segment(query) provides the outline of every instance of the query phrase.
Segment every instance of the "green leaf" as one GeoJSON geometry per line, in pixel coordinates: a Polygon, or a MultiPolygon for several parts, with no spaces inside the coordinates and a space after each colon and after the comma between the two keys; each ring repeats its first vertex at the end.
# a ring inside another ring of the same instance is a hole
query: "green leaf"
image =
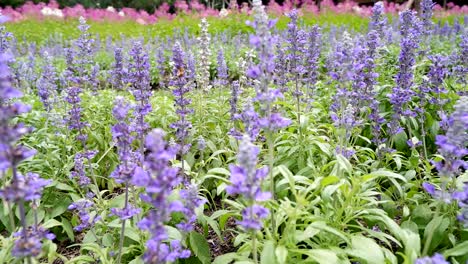
{"type": "Polygon", "coordinates": [[[385,263],[384,255],[381,249],[373,239],[362,236],[353,236],[351,239],[351,249],[346,250],[347,254],[351,256],[359,258],[360,260],[370,264],[378,264],[385,263]]]}
{"type": "Polygon", "coordinates": [[[449,257],[454,256],[452,257],[459,256],[464,256],[468,255],[468,241],[464,241],[464,242],[458,244],[454,247],[443,252],[443,254],[445,257],[449,257]]]}
{"type": "Polygon", "coordinates": [[[275,254],[278,260],[279,264],[285,264],[287,259],[288,253],[288,251],[285,246],[281,245],[279,245],[275,250],[275,254]]]}
{"type": "Polygon", "coordinates": [[[211,258],[210,249],[205,237],[202,235],[196,232],[191,232],[189,236],[190,242],[190,246],[194,253],[200,260],[203,264],[208,263],[206,264],[211,263],[211,258]]]}
{"type": "Polygon", "coordinates": [[[339,263],[339,259],[335,252],[331,251],[332,250],[320,249],[312,249],[304,252],[310,259],[321,264],[335,264],[339,263]]]}
{"type": "Polygon", "coordinates": [[[62,224],[62,223],[54,219],[50,219],[48,220],[41,226],[45,228],[45,229],[49,229],[56,226],[61,226],[62,224]]]}
{"type": "Polygon", "coordinates": [[[276,264],[277,262],[276,256],[275,253],[275,246],[273,242],[274,241],[267,241],[264,245],[263,251],[262,251],[261,255],[261,259],[260,264],[276,264]]]}
{"type": "Polygon", "coordinates": [[[68,237],[71,241],[75,241],[74,236],[73,228],[68,219],[61,217],[61,220],[62,226],[68,237]]]}
{"type": "Polygon", "coordinates": [[[446,232],[445,232],[448,227],[450,222],[449,219],[439,216],[440,217],[435,217],[426,227],[424,231],[424,239],[425,243],[430,242],[429,251],[431,251],[437,247],[442,241],[446,236],[446,232]],[[430,241],[428,241],[429,237],[431,237],[430,241]]]}

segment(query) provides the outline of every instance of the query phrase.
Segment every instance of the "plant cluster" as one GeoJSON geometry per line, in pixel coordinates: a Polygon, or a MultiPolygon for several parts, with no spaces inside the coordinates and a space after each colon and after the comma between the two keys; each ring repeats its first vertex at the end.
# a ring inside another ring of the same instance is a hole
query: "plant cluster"
{"type": "Polygon", "coordinates": [[[91,32],[93,26],[82,16],[79,20],[77,38],[42,42],[20,41],[0,23],[0,221],[0,263],[190,263],[321,263],[406,263],[466,263],[468,259],[468,146],[467,21],[460,18],[444,26],[433,22],[433,0],[422,0],[420,16],[411,10],[400,12],[398,19],[384,16],[384,3],[375,4],[368,26],[356,32],[351,26],[307,25],[299,10],[292,10],[280,18],[271,18],[260,0],[254,0],[247,31],[211,34],[206,19],[199,25],[200,35],[181,30],[169,36],[144,38],[123,36],[118,40],[97,38],[91,32]],[[287,20],[283,29],[277,24],[287,20]]]}

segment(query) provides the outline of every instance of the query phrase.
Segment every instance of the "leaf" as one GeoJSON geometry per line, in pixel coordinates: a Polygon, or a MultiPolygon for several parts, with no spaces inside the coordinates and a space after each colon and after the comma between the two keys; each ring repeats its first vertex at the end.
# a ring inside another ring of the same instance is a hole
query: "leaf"
{"type": "Polygon", "coordinates": [[[304,252],[309,258],[320,264],[335,264],[339,263],[339,259],[335,252],[325,249],[312,249],[304,252]]]}
{"type": "Polygon", "coordinates": [[[339,154],[336,155],[337,160],[337,164],[338,164],[340,168],[345,170],[345,172],[350,173],[352,172],[352,166],[348,159],[346,159],[343,155],[339,154]]]}
{"type": "Polygon", "coordinates": [[[129,238],[137,242],[140,241],[140,237],[137,232],[135,228],[128,226],[126,226],[124,235],[129,238]]]}
{"type": "Polygon", "coordinates": [[[464,242],[458,244],[454,247],[443,252],[443,254],[446,258],[452,256],[464,256],[468,255],[468,241],[464,241],[464,242]]]}
{"type": "Polygon", "coordinates": [[[288,253],[288,251],[285,246],[281,245],[280,245],[276,248],[275,253],[275,254],[278,260],[279,264],[285,264],[287,259],[288,253]]]}
{"type": "Polygon", "coordinates": [[[449,225],[450,221],[446,218],[439,216],[440,217],[435,217],[426,227],[424,231],[424,239],[425,243],[430,242],[429,249],[429,251],[431,251],[437,247],[442,241],[446,236],[446,232],[445,232],[449,225]],[[430,236],[430,241],[428,241],[428,240],[430,236]]]}
{"type": "Polygon", "coordinates": [[[347,254],[356,257],[365,262],[371,264],[378,264],[385,263],[384,255],[381,249],[373,239],[362,236],[353,236],[351,239],[351,249],[346,250],[347,254]]]}
{"type": "Polygon", "coordinates": [[[50,219],[48,220],[41,226],[45,228],[45,229],[49,229],[56,226],[62,226],[62,223],[54,219],[50,219]]]}
{"type": "Polygon", "coordinates": [[[277,262],[276,256],[275,253],[275,246],[273,241],[267,241],[264,245],[263,251],[262,251],[261,255],[261,259],[260,264],[276,264],[277,262]]]}
{"type": "Polygon", "coordinates": [[[233,253],[229,253],[216,257],[212,264],[228,264],[235,260],[236,259],[240,258],[239,257],[238,253],[234,252],[233,253]]]}
{"type": "Polygon", "coordinates": [[[71,241],[75,241],[74,236],[73,228],[68,219],[61,217],[61,220],[62,226],[68,237],[71,241]]]}
{"type": "Polygon", "coordinates": [[[190,242],[190,246],[194,253],[199,259],[203,264],[207,263],[211,263],[211,258],[210,249],[205,237],[202,235],[196,232],[191,232],[189,236],[190,242]]]}

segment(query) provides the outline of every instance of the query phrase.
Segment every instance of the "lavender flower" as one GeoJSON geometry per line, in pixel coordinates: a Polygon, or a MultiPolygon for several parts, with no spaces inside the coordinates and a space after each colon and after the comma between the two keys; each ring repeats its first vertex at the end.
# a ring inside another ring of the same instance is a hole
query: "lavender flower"
{"type": "Polygon", "coordinates": [[[54,96],[57,96],[57,88],[58,90],[57,82],[58,80],[55,68],[52,62],[52,58],[46,51],[43,55],[44,59],[44,63],[42,67],[42,72],[41,76],[38,80],[36,85],[40,99],[46,110],[48,112],[51,110],[54,96]]]}
{"type": "Polygon", "coordinates": [[[431,0],[422,0],[420,3],[421,16],[421,20],[422,24],[423,34],[428,35],[430,35],[433,29],[433,24],[432,20],[433,12],[433,8],[436,4],[431,0]]]}
{"type": "Polygon", "coordinates": [[[12,255],[17,258],[36,257],[41,253],[42,249],[42,239],[54,240],[55,236],[54,234],[50,233],[42,227],[38,227],[33,229],[28,229],[25,233],[22,229],[18,232],[14,233],[14,236],[19,238],[15,242],[12,251],[12,255]]]}
{"type": "Polygon", "coordinates": [[[237,223],[246,230],[260,230],[262,225],[261,221],[268,216],[268,210],[256,203],[270,199],[271,195],[269,192],[263,192],[261,189],[261,183],[268,173],[268,168],[264,167],[259,169],[256,168],[258,160],[259,149],[254,145],[251,142],[248,136],[244,136],[240,145],[239,146],[239,152],[237,158],[239,165],[230,165],[231,177],[230,176],[231,185],[226,188],[227,193],[230,195],[241,195],[246,201],[248,205],[242,213],[243,217],[243,220],[237,223]]]}
{"type": "Polygon", "coordinates": [[[93,227],[101,218],[101,216],[97,215],[96,214],[93,210],[95,205],[94,204],[90,199],[83,199],[78,201],[71,204],[68,208],[68,210],[73,210],[77,211],[78,216],[80,220],[80,224],[79,225],[74,227],[74,231],[80,232],[86,229],[93,227]]]}
{"type": "Polygon", "coordinates": [[[195,209],[203,205],[207,200],[202,198],[197,194],[199,190],[197,185],[191,184],[180,191],[180,197],[183,202],[184,206],[185,207],[181,210],[186,220],[176,225],[181,230],[185,232],[189,232],[193,230],[196,219],[195,209]]]}
{"type": "Polygon", "coordinates": [[[93,158],[97,153],[97,151],[87,151],[82,153],[78,153],[75,155],[74,162],[75,162],[74,171],[71,172],[70,177],[71,178],[77,178],[79,186],[83,187],[88,186],[91,182],[90,178],[86,175],[86,165],[84,164],[85,160],[85,159],[89,160],[93,158]]]}
{"type": "Polygon", "coordinates": [[[150,101],[150,98],[152,94],[150,88],[150,77],[149,68],[150,70],[149,56],[143,49],[142,43],[139,41],[135,41],[131,50],[130,53],[131,60],[129,65],[127,82],[131,85],[131,91],[137,103],[135,110],[135,128],[137,135],[137,137],[140,141],[140,155],[143,155],[143,141],[147,132],[149,127],[144,118],[151,112],[152,108],[150,101]]]}
{"type": "Polygon", "coordinates": [[[6,27],[2,24],[7,21],[7,18],[4,16],[0,15],[0,54],[6,53],[9,48],[11,40],[12,40],[13,36],[11,32],[6,31],[6,27]]]}
{"type": "Polygon", "coordinates": [[[409,10],[400,13],[400,30],[401,38],[400,45],[401,49],[399,59],[399,71],[396,77],[396,86],[393,88],[392,93],[388,95],[394,111],[391,122],[388,125],[390,130],[389,134],[394,135],[404,131],[399,122],[402,116],[415,116],[415,113],[409,109],[408,105],[414,95],[414,91],[412,89],[414,76],[415,52],[419,45],[420,27],[419,21],[413,12],[409,10]]]}
{"type": "Polygon", "coordinates": [[[217,65],[218,63],[217,71],[217,75],[216,84],[221,87],[227,85],[228,81],[228,70],[225,58],[223,49],[221,49],[218,51],[217,60],[217,65]]]}
{"type": "Polygon", "coordinates": [[[165,84],[166,66],[166,57],[164,53],[164,49],[161,47],[157,49],[156,54],[156,59],[157,63],[156,67],[158,70],[158,74],[159,74],[158,78],[159,82],[159,87],[161,88],[165,87],[166,83],[165,84]]]}
{"type": "Polygon", "coordinates": [[[385,17],[384,16],[384,6],[383,2],[379,1],[379,2],[375,3],[372,9],[372,13],[371,20],[369,23],[369,31],[374,30],[379,34],[380,39],[383,39],[384,35],[384,29],[386,25],[387,22],[385,17]]]}
{"type": "Polygon", "coordinates": [[[281,41],[278,41],[276,45],[276,54],[275,63],[276,65],[274,73],[274,80],[277,86],[280,90],[283,93],[287,91],[288,89],[287,85],[288,81],[288,75],[287,77],[288,69],[288,65],[286,57],[286,48],[284,47],[283,46],[281,41]]]}
{"type": "Polygon", "coordinates": [[[439,149],[439,153],[444,157],[444,161],[436,163],[436,167],[440,174],[445,176],[452,177],[456,175],[461,168],[468,169],[468,162],[464,161],[463,159],[468,153],[468,97],[464,96],[458,100],[455,106],[455,110],[448,121],[449,127],[445,135],[436,135],[436,144],[439,149]]]}
{"type": "Polygon", "coordinates": [[[34,173],[28,173],[24,176],[19,173],[16,177],[16,181],[12,184],[3,188],[0,192],[0,197],[7,201],[11,202],[16,203],[20,201],[32,201],[40,199],[44,187],[50,184],[53,180],[47,180],[40,178],[38,174],[34,173]]]}
{"type": "Polygon", "coordinates": [[[169,166],[170,159],[174,158],[176,153],[176,149],[168,147],[164,139],[164,131],[156,129],[148,134],[145,145],[148,150],[144,164],[148,171],[138,168],[133,177],[132,183],[138,186],[144,187],[146,191],[141,195],[141,199],[145,202],[153,206],[153,208],[137,225],[142,229],[150,232],[150,239],[146,242],[147,250],[144,255],[144,261],[148,263],[159,263],[163,264],[174,261],[178,258],[186,258],[190,256],[190,251],[182,249],[179,241],[175,240],[171,242],[171,247],[164,242],[168,239],[168,234],[164,224],[170,220],[171,213],[184,211],[184,205],[177,201],[170,201],[169,196],[177,185],[181,183],[181,179],[178,174],[178,169],[169,166]]]}
{"type": "Polygon", "coordinates": [[[130,104],[122,97],[117,97],[115,101],[113,112],[114,118],[118,121],[111,129],[114,141],[118,149],[118,152],[120,163],[115,170],[111,173],[111,177],[115,179],[117,183],[122,183],[130,181],[139,160],[139,154],[134,151],[132,145],[135,139],[135,127],[130,123],[133,116],[130,112],[134,107],[130,104]]]}
{"type": "Polygon", "coordinates": [[[306,74],[305,81],[307,85],[307,94],[308,104],[312,101],[314,95],[315,85],[318,80],[319,61],[321,50],[321,29],[317,26],[313,26],[308,33],[308,42],[306,54],[304,59],[305,61],[304,63],[306,67],[306,74]]]}
{"type": "Polygon", "coordinates": [[[89,32],[90,27],[87,23],[86,19],[80,16],[78,28],[81,33],[78,39],[74,43],[77,50],[75,65],[76,73],[80,79],[80,84],[82,85],[83,89],[90,80],[90,71],[94,47],[95,41],[91,36],[89,32]]]}
{"type": "MultiPolygon", "coordinates": [[[[457,52],[452,55],[451,61],[453,61],[453,74],[458,82],[462,84],[465,84],[466,84],[467,80],[468,70],[468,30],[465,30],[464,34],[461,37],[461,39],[457,52]]],[[[465,91],[464,89],[463,93],[468,94],[468,89],[465,85],[465,91]]]]}
{"type": "Polygon", "coordinates": [[[180,154],[183,155],[187,152],[191,145],[186,143],[186,140],[189,135],[189,130],[192,126],[189,120],[187,120],[187,115],[193,112],[193,110],[188,108],[191,102],[191,99],[187,98],[187,94],[190,90],[189,80],[187,74],[185,70],[187,66],[185,59],[185,54],[182,49],[178,42],[174,45],[173,52],[173,59],[174,65],[173,72],[173,76],[169,84],[170,86],[174,87],[173,94],[175,97],[176,112],[179,116],[179,120],[172,124],[171,123],[171,128],[176,129],[176,137],[178,141],[180,154]]]}
{"type": "Polygon", "coordinates": [[[287,14],[291,21],[288,23],[287,38],[286,40],[288,45],[288,53],[286,58],[289,63],[290,67],[291,80],[294,80],[295,90],[291,93],[297,98],[298,107],[299,111],[299,105],[300,99],[303,94],[299,83],[306,71],[305,67],[302,63],[303,61],[302,54],[306,53],[306,34],[303,30],[298,28],[298,12],[295,8],[294,10],[287,14]]]}
{"type": "Polygon", "coordinates": [[[445,260],[444,256],[438,253],[431,257],[425,257],[417,259],[414,264],[449,264],[449,262],[445,260]]]}

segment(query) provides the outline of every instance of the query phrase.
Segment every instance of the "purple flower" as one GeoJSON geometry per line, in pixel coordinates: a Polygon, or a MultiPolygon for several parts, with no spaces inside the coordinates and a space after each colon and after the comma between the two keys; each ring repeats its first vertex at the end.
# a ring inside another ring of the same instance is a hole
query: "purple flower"
{"type": "Polygon", "coordinates": [[[16,178],[16,181],[0,190],[0,196],[7,201],[15,203],[21,201],[32,201],[40,199],[44,187],[50,184],[53,180],[47,180],[40,178],[38,174],[34,173],[28,173],[24,176],[19,173],[16,178]]]}
{"type": "Polygon", "coordinates": [[[25,232],[21,230],[13,235],[16,237],[18,237],[14,244],[12,251],[12,255],[17,258],[33,257],[37,257],[41,253],[42,249],[42,240],[45,239],[51,240],[55,239],[55,235],[49,232],[42,227],[38,227],[33,229],[29,229],[25,232]]]}
{"type": "Polygon", "coordinates": [[[113,88],[119,90],[123,90],[126,85],[126,80],[128,79],[127,74],[127,69],[124,68],[123,60],[124,61],[123,55],[122,48],[118,47],[114,49],[114,62],[112,66],[112,70],[110,70],[109,78],[113,88]]]}
{"type": "Polygon", "coordinates": [[[433,12],[433,8],[436,4],[431,0],[422,0],[420,3],[421,16],[421,20],[423,29],[423,34],[428,35],[430,35],[433,29],[433,24],[432,20],[433,12]]]}
{"type": "Polygon", "coordinates": [[[86,229],[93,227],[101,218],[101,216],[96,215],[96,213],[92,211],[94,206],[93,202],[87,199],[83,199],[73,203],[68,207],[68,210],[72,210],[77,211],[78,216],[80,220],[80,224],[79,225],[74,227],[74,231],[80,232],[86,229]]]}
{"type": "Polygon", "coordinates": [[[455,105],[455,109],[448,121],[449,126],[446,135],[440,135],[436,136],[436,144],[439,149],[439,153],[444,157],[444,161],[435,163],[436,167],[441,175],[448,177],[452,177],[456,175],[460,172],[460,169],[468,169],[468,163],[463,158],[468,155],[468,101],[468,97],[464,96],[459,99],[455,105]]]}
{"type": "Polygon", "coordinates": [[[131,87],[131,91],[137,103],[135,107],[134,122],[134,127],[137,134],[137,137],[140,141],[140,155],[143,155],[143,141],[149,129],[149,126],[145,120],[146,116],[151,112],[152,108],[150,101],[150,98],[152,94],[150,84],[150,67],[149,56],[147,52],[143,50],[142,42],[138,41],[134,41],[130,54],[131,60],[128,68],[127,81],[131,87]]]}
{"type": "Polygon", "coordinates": [[[244,136],[239,147],[239,152],[237,157],[238,165],[230,165],[230,170],[231,174],[230,178],[231,184],[226,188],[226,192],[230,195],[241,195],[246,200],[249,205],[242,213],[244,219],[238,223],[242,227],[249,230],[257,230],[261,229],[261,220],[265,218],[269,211],[256,203],[265,201],[271,198],[271,193],[261,191],[261,183],[268,173],[268,167],[257,168],[259,149],[251,143],[248,136],[244,136]]]}
{"type": "Polygon", "coordinates": [[[385,17],[384,16],[384,6],[383,2],[379,1],[379,2],[375,3],[372,9],[372,13],[371,20],[369,23],[369,31],[375,30],[378,34],[381,39],[383,39],[384,35],[384,29],[386,25],[387,22],[385,17]]]}
{"type": "Polygon", "coordinates": [[[44,59],[44,64],[42,68],[42,72],[41,76],[38,80],[36,86],[37,86],[38,94],[43,104],[46,111],[50,111],[52,106],[53,99],[57,94],[57,87],[58,89],[57,82],[58,80],[55,68],[52,62],[52,58],[46,51],[43,55],[44,59]]]}
{"type": "Polygon", "coordinates": [[[131,120],[133,116],[130,112],[134,107],[127,102],[123,97],[117,97],[115,101],[115,105],[113,112],[114,117],[118,122],[111,128],[113,139],[117,146],[120,163],[114,171],[112,172],[111,177],[115,179],[119,183],[128,182],[132,179],[134,171],[140,158],[138,153],[135,152],[132,145],[135,138],[134,133],[136,132],[131,120]]]}
{"type": "Polygon", "coordinates": [[[180,43],[176,42],[173,49],[173,63],[174,61],[173,75],[169,84],[170,86],[174,87],[173,94],[175,98],[176,112],[179,116],[179,120],[171,124],[171,128],[175,129],[176,133],[176,137],[178,141],[179,149],[181,155],[185,154],[191,146],[185,142],[189,135],[189,131],[192,126],[186,116],[194,111],[188,107],[192,101],[187,97],[187,93],[191,90],[191,85],[189,85],[189,81],[193,81],[188,78],[186,71],[187,65],[185,58],[185,54],[181,48],[180,43]]]}
{"type": "Polygon", "coordinates": [[[86,158],[86,160],[91,160],[97,153],[97,151],[87,151],[85,152],[76,154],[74,160],[75,164],[74,169],[75,170],[70,173],[70,178],[77,178],[79,186],[83,187],[89,185],[91,182],[90,178],[86,175],[86,167],[84,163],[86,158]]]}
{"type": "Polygon", "coordinates": [[[225,58],[223,49],[221,49],[218,51],[217,60],[218,65],[217,70],[217,75],[216,84],[219,86],[223,86],[227,85],[228,81],[228,70],[225,58]]]}
{"type": "Polygon", "coordinates": [[[123,220],[129,219],[136,215],[140,214],[141,210],[140,208],[134,208],[134,207],[129,205],[125,208],[121,209],[117,208],[112,208],[110,209],[111,213],[110,216],[114,215],[118,217],[122,220],[123,220]]]}
{"type": "Polygon", "coordinates": [[[438,253],[431,257],[425,257],[417,259],[414,264],[449,264],[449,262],[445,260],[444,256],[438,253]]]}
{"type": "Polygon", "coordinates": [[[388,125],[390,129],[389,134],[393,135],[397,134],[403,130],[399,123],[402,116],[410,116],[414,117],[415,113],[408,106],[415,94],[413,90],[414,69],[416,55],[416,51],[419,46],[419,37],[421,33],[420,22],[411,10],[400,12],[400,33],[401,37],[400,46],[401,49],[399,59],[399,70],[395,80],[396,85],[388,96],[393,107],[394,112],[391,121],[388,125]]]}
{"type": "Polygon", "coordinates": [[[230,110],[231,120],[233,120],[233,121],[237,119],[238,109],[238,104],[240,89],[240,85],[239,81],[233,81],[231,85],[231,89],[230,106],[230,110]]]}
{"type": "Polygon", "coordinates": [[[321,52],[322,43],[321,38],[321,29],[317,26],[313,26],[308,34],[307,49],[306,54],[304,59],[305,61],[304,63],[306,68],[305,79],[307,86],[307,90],[308,104],[313,100],[315,85],[318,80],[319,68],[319,60],[321,52]]]}
{"type": "MultiPolygon", "coordinates": [[[[145,187],[145,192],[141,195],[141,199],[153,207],[143,219],[138,224],[139,228],[149,231],[150,237],[146,244],[147,249],[143,258],[146,263],[165,263],[169,261],[173,262],[179,258],[189,258],[190,252],[182,249],[179,242],[171,241],[170,247],[164,242],[169,238],[164,224],[169,221],[172,212],[182,212],[187,214],[188,207],[178,201],[170,201],[169,197],[176,186],[182,181],[178,173],[178,169],[169,166],[169,161],[175,157],[176,150],[168,146],[164,139],[164,131],[156,129],[148,134],[145,144],[148,151],[144,160],[145,170],[141,168],[137,168],[134,174],[132,181],[136,186],[145,187]]],[[[188,213],[188,219],[193,220],[192,215],[188,213]]],[[[190,206],[197,203],[192,200],[190,206]]]]}
{"type": "Polygon", "coordinates": [[[180,191],[180,197],[184,205],[184,207],[181,212],[184,214],[185,220],[178,224],[177,223],[177,227],[185,232],[189,232],[193,230],[196,219],[195,209],[203,205],[206,201],[206,199],[202,198],[198,195],[198,190],[199,192],[198,186],[194,185],[195,184],[191,184],[180,191]]]}

